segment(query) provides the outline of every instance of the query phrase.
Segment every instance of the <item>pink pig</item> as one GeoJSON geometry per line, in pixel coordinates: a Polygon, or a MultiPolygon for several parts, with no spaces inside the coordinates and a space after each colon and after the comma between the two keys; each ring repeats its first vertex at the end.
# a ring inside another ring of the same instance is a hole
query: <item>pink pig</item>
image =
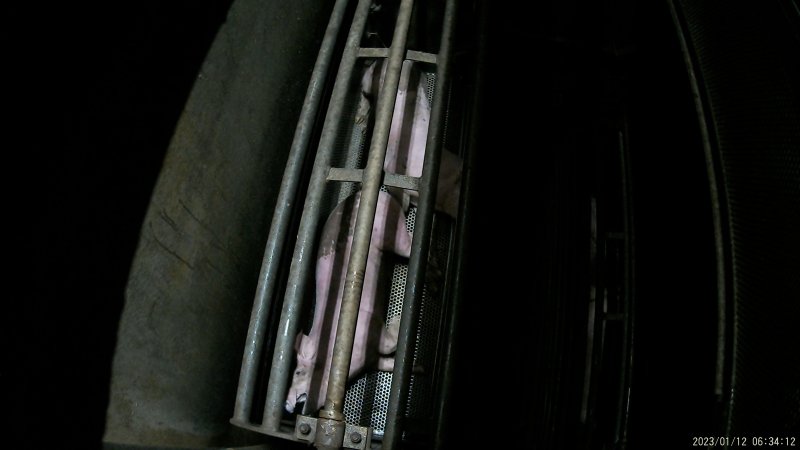
{"type": "MultiPolygon", "coordinates": [[[[352,238],[360,197],[359,192],[345,200],[336,207],[327,220],[322,233],[316,268],[316,303],[313,323],[309,335],[299,335],[296,346],[297,356],[297,365],[285,405],[287,411],[292,412],[297,402],[305,401],[319,409],[325,399],[336,331],[346,275],[346,266],[350,256],[352,238]]],[[[386,251],[409,258],[411,247],[411,236],[406,228],[406,217],[399,203],[387,193],[380,191],[369,250],[349,374],[351,378],[369,366],[389,371],[393,369],[393,358],[385,357],[396,350],[399,322],[395,321],[385,327],[379,312],[385,295],[385,277],[386,251]]]]}
{"type": "MultiPolygon", "coordinates": [[[[356,213],[360,197],[358,193],[337,206],[329,217],[324,227],[318,255],[316,273],[316,304],[313,324],[309,336],[299,335],[297,343],[297,365],[285,405],[287,411],[293,412],[297,402],[305,401],[319,409],[324,403],[347,265],[349,259],[356,213]]],[[[411,238],[405,227],[407,205],[417,201],[418,192],[391,188],[391,194],[380,192],[369,252],[349,374],[351,378],[367,367],[376,367],[381,370],[392,371],[394,360],[390,355],[396,350],[399,318],[385,326],[382,320],[373,313],[386,298],[382,267],[387,251],[405,257],[410,256],[411,238]]],[[[430,105],[427,97],[425,80],[412,61],[404,61],[391,126],[384,168],[387,172],[417,177],[421,176],[430,116],[430,105]]],[[[436,209],[455,218],[457,212],[460,188],[462,165],[461,158],[443,149],[437,188],[436,209]]],[[[381,61],[367,66],[361,82],[362,96],[356,116],[356,124],[367,124],[371,110],[371,100],[376,98],[385,74],[385,64],[381,61]]]]}
{"type": "MultiPolygon", "coordinates": [[[[403,62],[391,125],[384,168],[387,173],[396,173],[420,178],[422,173],[431,110],[427,94],[427,82],[412,60],[403,62]]],[[[435,209],[455,218],[457,213],[461,181],[462,161],[458,156],[444,148],[442,151],[435,209]]],[[[370,64],[366,69],[361,81],[362,95],[356,117],[356,123],[362,123],[368,120],[371,108],[371,100],[377,98],[379,90],[383,85],[387,65],[382,60],[370,64]]],[[[415,203],[419,194],[415,191],[404,191],[391,187],[390,192],[406,206],[408,202],[415,203]]]]}

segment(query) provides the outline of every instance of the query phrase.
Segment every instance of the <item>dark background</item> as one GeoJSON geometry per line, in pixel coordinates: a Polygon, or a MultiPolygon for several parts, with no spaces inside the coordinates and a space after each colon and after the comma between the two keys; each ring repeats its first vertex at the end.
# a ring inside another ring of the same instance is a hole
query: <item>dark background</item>
{"type": "MultiPolygon", "coordinates": [[[[9,410],[18,418],[10,423],[11,433],[31,445],[53,441],[76,446],[99,445],[103,430],[111,363],[126,281],[144,214],[169,141],[203,59],[232,1],[151,1],[34,5],[15,9],[6,19],[13,24],[12,69],[16,82],[8,87],[16,100],[19,139],[15,144],[19,161],[7,166],[7,173],[19,177],[10,190],[13,201],[14,244],[22,244],[13,282],[17,287],[11,300],[18,314],[8,314],[11,349],[1,376],[10,394],[9,410]]],[[[633,100],[644,104],[653,83],[670,79],[657,99],[663,107],[664,99],[675,93],[673,108],[686,120],[692,120],[682,69],[665,6],[623,14],[598,3],[580,9],[575,2],[544,7],[536,11],[492,9],[489,33],[490,66],[484,132],[494,151],[533,152],[522,157],[480,159],[478,209],[489,212],[507,192],[536,192],[521,201],[543,218],[561,214],[560,222],[499,220],[480,212],[477,227],[502,238],[479,240],[474,253],[504,261],[519,257],[519,252],[541,255],[532,259],[539,274],[548,274],[554,260],[580,264],[568,248],[547,246],[564,233],[575,233],[576,215],[558,205],[574,205],[580,196],[568,184],[590,179],[590,166],[578,163],[593,140],[589,124],[614,115],[619,93],[607,84],[626,82],[609,75],[608,53],[613,45],[646,47],[625,70],[646,70],[645,76],[634,76],[633,100]],[[531,72],[514,61],[532,56],[538,64],[531,72]],[[508,103],[520,101],[530,105],[526,114],[516,114],[508,103]],[[529,157],[539,162],[533,170],[525,164],[529,157]],[[509,174],[498,181],[495,174],[509,174]]],[[[537,316],[534,303],[519,304],[527,286],[528,267],[505,264],[489,268],[478,262],[477,289],[488,280],[516,280],[497,291],[509,306],[486,310],[479,298],[467,306],[470,346],[490,345],[512,350],[518,356],[500,371],[495,363],[470,368],[462,387],[501,386],[511,381],[522,390],[530,377],[547,378],[532,369],[538,342],[525,325],[512,324],[506,334],[508,314],[537,316]]],[[[489,392],[477,401],[489,411],[499,399],[489,392]]],[[[517,421],[543,421],[531,407],[517,421]]],[[[572,295],[569,290],[549,293],[555,298],[572,295]]],[[[499,393],[501,403],[520,392],[499,393]]],[[[553,326],[545,321],[535,325],[538,330],[553,326]]]]}
{"type": "Polygon", "coordinates": [[[111,362],[126,280],[146,208],[172,133],[197,73],[219,26],[223,23],[232,0],[142,1],[30,3],[4,8],[5,53],[4,72],[10,76],[3,89],[10,124],[5,138],[6,223],[11,225],[6,247],[15,250],[6,254],[11,268],[4,304],[12,307],[3,312],[4,349],[0,381],[6,418],[2,426],[4,436],[26,443],[19,448],[40,448],[40,444],[58,444],[58,448],[99,448],[105,420],[111,362]]]}

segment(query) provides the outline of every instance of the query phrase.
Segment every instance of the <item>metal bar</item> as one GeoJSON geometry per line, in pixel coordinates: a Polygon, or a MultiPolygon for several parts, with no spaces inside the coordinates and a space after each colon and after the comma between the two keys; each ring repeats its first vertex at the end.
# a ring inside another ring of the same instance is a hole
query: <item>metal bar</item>
{"type": "Polygon", "coordinates": [[[623,355],[620,364],[619,390],[620,394],[617,410],[617,422],[614,432],[614,440],[616,447],[622,450],[627,449],[627,436],[630,420],[630,402],[631,396],[630,389],[634,359],[635,317],[635,286],[633,282],[635,273],[635,229],[633,225],[635,210],[632,194],[633,190],[630,169],[630,152],[627,138],[629,134],[627,117],[625,117],[623,128],[619,133],[619,147],[623,201],[622,207],[624,220],[623,226],[625,238],[623,242],[624,262],[623,300],[621,317],[623,330],[623,355]]]}
{"type": "Polygon", "coordinates": [[[359,58],[387,58],[389,54],[389,48],[373,48],[367,47],[365,48],[360,48],[358,52],[359,58]]]}
{"type": "Polygon", "coordinates": [[[406,54],[406,59],[420,62],[433,64],[437,64],[437,55],[429,53],[412,50],[408,50],[406,54]]]}
{"type": "Polygon", "coordinates": [[[468,245],[471,234],[470,221],[473,205],[473,184],[474,174],[473,169],[476,165],[478,150],[480,146],[480,129],[478,125],[481,121],[485,91],[485,72],[487,53],[487,43],[489,8],[488,2],[479,2],[477,14],[479,22],[476,39],[476,56],[472,92],[474,92],[470,106],[470,113],[464,162],[458,219],[456,224],[454,266],[448,273],[452,273],[453,287],[448,317],[448,328],[446,332],[442,366],[442,378],[439,398],[437,404],[434,438],[434,450],[440,450],[448,447],[450,409],[452,404],[453,386],[457,377],[455,361],[460,330],[460,314],[467,274],[467,260],[469,249],[468,245]]]}
{"type": "Polygon", "coordinates": [[[376,211],[390,129],[404,56],[413,5],[413,0],[401,0],[389,54],[387,70],[383,87],[379,93],[375,124],[362,185],[360,203],[357,214],[350,257],[347,268],[344,289],[333,352],[326,398],[319,417],[335,422],[344,421],[343,409],[346,385],[349,371],[357,319],[374,219],[376,211]]]}
{"type": "MultiPolygon", "coordinates": [[[[703,80],[698,68],[696,55],[688,38],[687,24],[676,1],[668,1],[670,11],[692,91],[699,128],[702,140],[710,195],[714,235],[717,299],[717,348],[714,392],[718,402],[730,401],[730,396],[725,401],[726,387],[730,381],[725,369],[730,366],[735,355],[729,353],[729,339],[735,339],[735,335],[730,336],[729,316],[735,315],[735,309],[730,306],[732,302],[729,298],[734,294],[730,283],[731,263],[730,249],[724,244],[730,241],[730,232],[727,226],[730,222],[727,207],[729,203],[724,182],[724,175],[719,158],[713,151],[717,140],[713,127],[708,125],[710,116],[708,99],[703,93],[703,80]]],[[[729,422],[726,429],[731,429],[729,422]]]]}
{"type": "Polygon", "coordinates": [[[383,184],[388,187],[396,187],[409,190],[418,191],[419,187],[419,182],[420,178],[401,174],[393,173],[386,173],[383,178],[383,184]]]}
{"type": "Polygon", "coordinates": [[[327,181],[359,182],[363,179],[363,169],[352,169],[331,167],[327,177],[327,181]]]}
{"type": "Polygon", "coordinates": [[[436,185],[435,181],[438,176],[444,130],[443,114],[445,109],[445,100],[449,78],[449,63],[456,13],[456,0],[447,0],[442,30],[436,89],[434,95],[422,174],[414,236],[409,263],[408,272],[391,388],[384,435],[383,450],[396,449],[402,437],[402,422],[413,362],[414,337],[419,314],[419,305],[423,290],[423,276],[426,269],[436,192],[436,185]]]}
{"type": "MultiPolygon", "coordinates": [[[[419,178],[417,177],[394,173],[384,173],[382,184],[388,187],[395,187],[417,191],[419,187],[419,178]]],[[[363,180],[364,169],[335,168],[331,167],[327,179],[329,181],[360,182],[363,180]]]]}
{"type": "Polygon", "coordinates": [[[276,279],[281,258],[301,175],[303,163],[306,156],[314,125],[321,101],[325,79],[330,69],[336,43],[345,14],[348,0],[337,0],[333,8],[321,45],[320,52],[314,66],[289,153],[265,249],[246,341],[232,422],[249,424],[259,360],[263,351],[264,337],[276,284],[276,279]]]}
{"type": "Polygon", "coordinates": [[[271,367],[263,420],[263,430],[268,431],[277,431],[280,425],[288,382],[288,376],[293,358],[293,344],[299,328],[300,308],[305,292],[307,280],[315,260],[313,251],[314,239],[320,220],[320,205],[336,137],[350,82],[355,66],[359,46],[369,11],[371,0],[359,0],[347,39],[329,104],[312,173],[299,227],[284,299],[271,367]]]}
{"type": "MultiPolygon", "coordinates": [[[[280,431],[270,431],[267,433],[271,436],[280,438],[288,440],[295,440],[294,431],[278,430],[280,431]]],[[[242,428],[263,434],[266,432],[260,424],[244,423],[233,422],[236,426],[242,428]]]]}

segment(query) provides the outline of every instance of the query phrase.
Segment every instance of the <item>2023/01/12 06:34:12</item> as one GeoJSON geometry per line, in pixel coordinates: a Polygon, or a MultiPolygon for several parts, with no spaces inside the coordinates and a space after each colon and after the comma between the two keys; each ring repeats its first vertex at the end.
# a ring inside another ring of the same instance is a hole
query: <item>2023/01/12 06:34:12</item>
{"type": "Polygon", "coordinates": [[[756,447],[793,448],[798,446],[796,436],[780,435],[764,435],[762,436],[696,436],[692,437],[692,446],[697,447],[756,447]]]}

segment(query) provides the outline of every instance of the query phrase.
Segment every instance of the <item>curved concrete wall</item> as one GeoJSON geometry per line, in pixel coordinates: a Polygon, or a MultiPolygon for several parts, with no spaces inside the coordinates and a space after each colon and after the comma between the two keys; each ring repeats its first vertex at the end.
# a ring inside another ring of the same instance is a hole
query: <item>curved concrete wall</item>
{"type": "Polygon", "coordinates": [[[147,213],[127,284],[125,306],[118,333],[104,443],[144,446],[204,446],[239,445],[254,440],[227,423],[232,414],[242,352],[262,253],[286,158],[311,71],[327,21],[330,4],[305,0],[289,2],[261,2],[254,0],[236,0],[205,61],[174,134],[147,213]]]}

